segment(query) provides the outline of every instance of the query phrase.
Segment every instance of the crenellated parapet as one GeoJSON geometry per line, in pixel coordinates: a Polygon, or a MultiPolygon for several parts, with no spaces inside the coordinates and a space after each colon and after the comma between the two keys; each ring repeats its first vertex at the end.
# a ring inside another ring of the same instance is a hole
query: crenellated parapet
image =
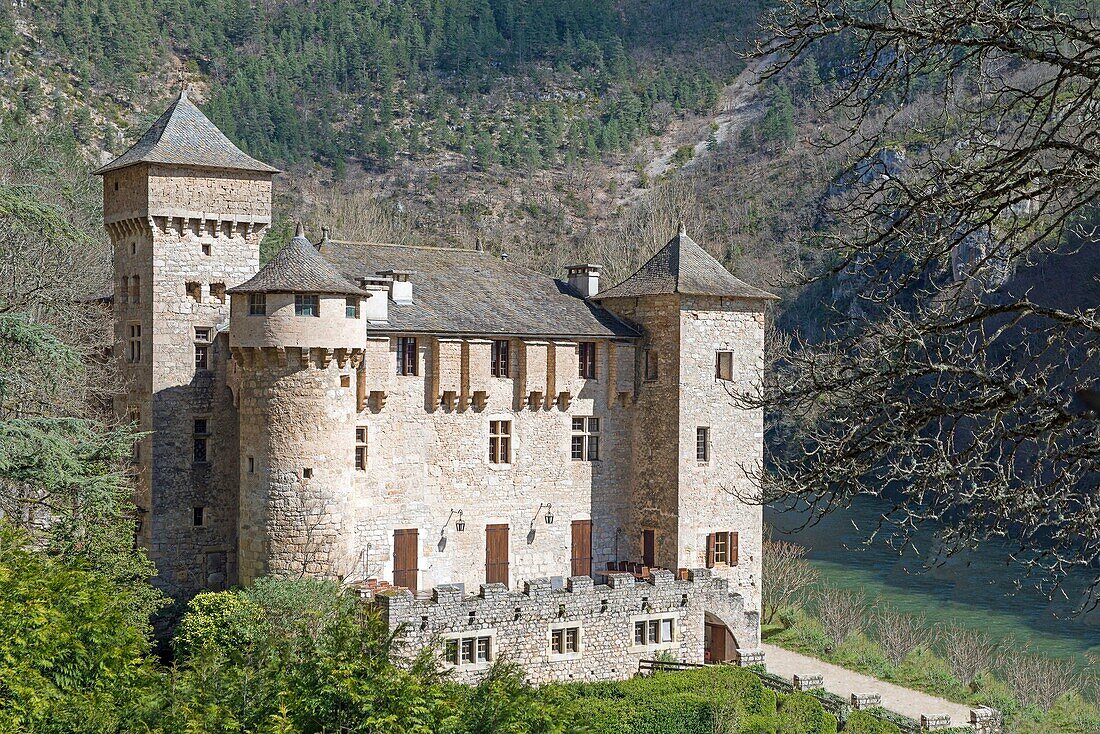
{"type": "Polygon", "coordinates": [[[683,662],[703,663],[707,624],[722,623],[732,632],[738,649],[758,648],[758,612],[746,611],[742,595],[731,591],[727,580],[713,575],[708,569],[695,569],[679,578],[669,570],[655,570],[643,581],[628,573],[608,573],[605,583],[596,584],[590,576],[579,576],[561,580],[540,577],[524,583],[522,591],[511,591],[502,584],[481,584],[477,594],[467,594],[461,585],[436,586],[428,596],[415,596],[405,589],[390,589],[373,597],[385,621],[411,649],[434,645],[459,681],[473,681],[480,677],[499,653],[520,664],[532,681],[621,679],[636,673],[639,661],[669,652],[683,662]]]}

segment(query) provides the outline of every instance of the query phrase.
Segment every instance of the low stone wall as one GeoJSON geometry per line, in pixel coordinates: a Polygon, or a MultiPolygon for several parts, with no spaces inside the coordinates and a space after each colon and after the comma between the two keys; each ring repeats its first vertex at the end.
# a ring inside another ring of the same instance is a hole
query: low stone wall
{"type": "Polygon", "coordinates": [[[419,600],[406,590],[381,592],[375,600],[391,629],[400,630],[398,638],[414,650],[427,646],[436,647],[459,682],[476,682],[497,658],[506,658],[521,665],[532,682],[613,680],[629,678],[638,672],[639,661],[667,652],[682,662],[704,662],[704,621],[725,623],[743,650],[759,645],[759,614],[745,611],[742,596],[730,592],[728,582],[704,569],[689,572],[689,580],[677,580],[671,571],[654,571],[648,581],[638,581],[629,574],[609,573],[607,585],[596,585],[590,577],[570,577],[559,590],[547,577],[526,582],[522,592],[510,591],[501,584],[484,584],[477,595],[466,595],[461,586],[436,586],[430,599],[419,600]]]}

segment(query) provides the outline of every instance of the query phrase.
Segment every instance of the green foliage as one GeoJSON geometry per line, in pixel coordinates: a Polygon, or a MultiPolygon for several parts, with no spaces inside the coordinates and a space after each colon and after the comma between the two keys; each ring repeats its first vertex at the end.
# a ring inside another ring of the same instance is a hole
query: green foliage
{"type": "Polygon", "coordinates": [[[140,716],[143,703],[158,678],[143,635],[130,621],[132,615],[126,595],[119,594],[114,583],[101,575],[67,566],[64,562],[30,550],[28,537],[0,519],[0,732],[109,732],[127,729],[140,716]]]}
{"type": "Polygon", "coordinates": [[[760,125],[760,131],[765,141],[774,142],[788,142],[793,140],[795,132],[794,119],[794,108],[789,89],[784,84],[779,84],[772,91],[768,109],[760,125]]]}
{"type": "Polygon", "coordinates": [[[901,734],[900,728],[894,724],[883,721],[862,710],[855,710],[849,715],[843,730],[844,734],[901,734]]]}
{"type": "Polygon", "coordinates": [[[801,692],[795,692],[785,697],[778,711],[779,734],[836,734],[835,721],[831,722],[827,721],[823,707],[817,700],[808,694],[801,692]],[[827,728],[831,724],[833,728],[831,732],[827,728]]]}
{"type": "Polygon", "coordinates": [[[3,56],[16,47],[18,38],[16,32],[15,19],[13,11],[9,3],[0,4],[0,64],[4,62],[3,56]]]}
{"type": "Polygon", "coordinates": [[[837,649],[833,657],[838,664],[853,669],[863,671],[880,678],[887,677],[891,671],[892,667],[886,658],[880,645],[868,638],[864,632],[855,632],[846,639],[837,649]]]}

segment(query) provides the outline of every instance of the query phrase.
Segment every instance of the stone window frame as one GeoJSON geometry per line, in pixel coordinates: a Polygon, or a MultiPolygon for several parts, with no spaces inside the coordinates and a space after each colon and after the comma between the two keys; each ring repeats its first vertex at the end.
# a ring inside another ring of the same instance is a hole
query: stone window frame
{"type": "Polygon", "coordinates": [[[249,316],[267,316],[266,293],[250,293],[248,298],[249,312],[249,316]]]}
{"type": "Polygon", "coordinates": [[[246,457],[247,466],[246,473],[249,474],[255,474],[255,457],[250,455],[246,457]]]}
{"type": "Polygon", "coordinates": [[[369,438],[368,429],[365,425],[355,426],[354,432],[355,445],[354,456],[354,469],[358,471],[367,471],[369,459],[368,454],[368,442],[369,438]]]}
{"type": "Polygon", "coordinates": [[[656,382],[659,378],[659,353],[657,349],[651,348],[645,348],[643,351],[643,380],[646,382],[656,382]]]}
{"type": "Polygon", "coordinates": [[[197,374],[211,371],[211,352],[213,327],[204,326],[194,328],[195,336],[194,342],[195,356],[195,367],[197,374]]]}
{"type": "Polygon", "coordinates": [[[319,294],[294,294],[294,313],[296,317],[320,317],[320,298],[319,294]]]}
{"type": "Polygon", "coordinates": [[[493,416],[488,419],[488,449],[487,462],[490,467],[503,469],[510,468],[514,462],[514,422],[511,416],[493,416]]]}
{"type": "Polygon", "coordinates": [[[202,285],[200,282],[192,281],[185,281],[185,290],[186,296],[196,303],[202,303],[202,285]]]}
{"type": "Polygon", "coordinates": [[[192,528],[205,528],[209,526],[206,510],[206,506],[200,505],[194,505],[192,508],[192,528]]]}
{"type": "Polygon", "coordinates": [[[733,360],[734,352],[731,350],[716,350],[715,371],[715,379],[721,381],[731,381],[734,379],[733,374],[733,360]]]}
{"type": "Polygon", "coordinates": [[[696,461],[701,465],[706,465],[710,463],[711,457],[711,430],[709,426],[697,426],[696,433],[696,461]]]}
{"type": "Polygon", "coordinates": [[[572,461],[591,462],[600,460],[600,454],[599,450],[601,419],[595,416],[571,416],[571,432],[570,455],[572,461]]]}
{"type": "Polygon", "coordinates": [[[577,660],[583,657],[585,649],[585,636],[583,625],[580,621],[574,620],[549,623],[546,632],[546,654],[551,661],[560,661],[577,660]],[[565,649],[567,644],[567,635],[569,630],[576,630],[576,650],[565,649]],[[555,632],[562,632],[562,644],[563,650],[559,652],[554,652],[554,640],[555,632]]]}
{"type": "Polygon", "coordinates": [[[510,377],[511,367],[510,340],[506,339],[494,339],[491,345],[491,358],[490,363],[492,376],[498,378],[506,378],[510,377]]]}
{"type": "Polygon", "coordinates": [[[396,355],[396,374],[402,376],[415,377],[419,375],[419,344],[417,336],[397,336],[395,349],[396,355]]]}
{"type": "Polygon", "coordinates": [[[648,653],[666,650],[679,650],[682,642],[679,615],[665,612],[629,616],[627,620],[628,625],[627,629],[630,643],[627,649],[627,653],[648,653]],[[639,623],[645,624],[645,643],[636,643],[636,628],[639,623]],[[657,622],[656,628],[659,641],[655,642],[649,642],[651,632],[654,628],[652,622],[657,622]],[[664,639],[666,634],[668,628],[670,639],[664,639]],[[666,623],[670,623],[670,627],[666,627],[666,623]]]}
{"type": "Polygon", "coordinates": [[[588,379],[593,380],[598,379],[598,371],[597,367],[598,359],[598,349],[596,341],[580,341],[577,346],[578,362],[578,377],[581,379],[588,379]]]}
{"type": "Polygon", "coordinates": [[[141,322],[128,322],[128,351],[127,356],[129,364],[139,364],[142,362],[143,340],[141,322]]]}
{"type": "Polygon", "coordinates": [[[193,417],[192,448],[192,463],[203,465],[210,463],[210,446],[211,444],[210,415],[198,415],[193,417]],[[200,444],[202,447],[200,452],[200,444]],[[199,458],[201,453],[202,458],[199,458]]]}
{"type": "Polygon", "coordinates": [[[495,628],[478,628],[480,629],[449,633],[442,636],[443,656],[443,664],[446,669],[469,671],[489,670],[497,654],[497,632],[495,628]],[[472,640],[474,662],[465,662],[463,644],[464,640],[472,640]],[[483,641],[487,641],[487,657],[483,660],[478,660],[479,644],[483,641]],[[457,658],[451,658],[450,652],[452,640],[454,642],[457,658]]]}

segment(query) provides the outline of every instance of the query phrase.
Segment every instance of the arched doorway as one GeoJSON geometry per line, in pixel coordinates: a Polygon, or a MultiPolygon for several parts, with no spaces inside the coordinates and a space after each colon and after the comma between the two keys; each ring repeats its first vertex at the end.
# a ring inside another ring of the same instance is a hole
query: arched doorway
{"type": "Polygon", "coordinates": [[[706,613],[704,621],[704,663],[713,664],[736,660],[738,645],[732,633],[722,621],[710,613],[706,613]]]}

